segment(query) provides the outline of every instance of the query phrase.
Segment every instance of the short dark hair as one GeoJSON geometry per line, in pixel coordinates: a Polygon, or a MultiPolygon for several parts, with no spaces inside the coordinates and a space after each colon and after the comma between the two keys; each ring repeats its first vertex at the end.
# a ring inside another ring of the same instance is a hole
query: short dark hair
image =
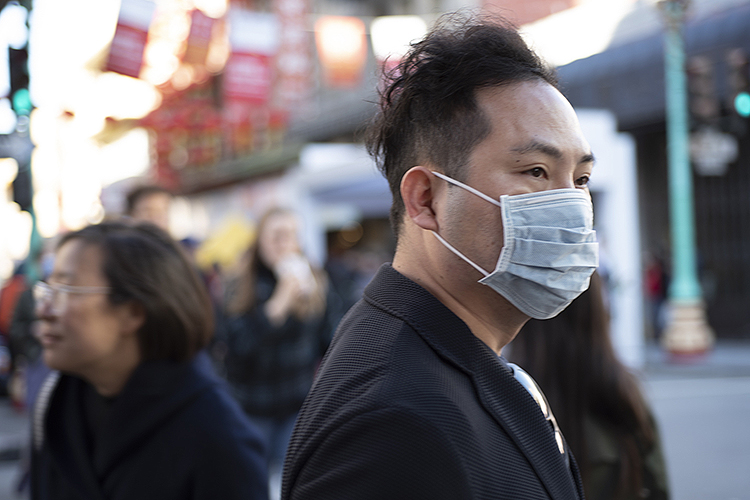
{"type": "Polygon", "coordinates": [[[191,358],[210,341],[213,334],[213,313],[210,299],[204,285],[184,251],[166,232],[150,224],[121,221],[112,221],[90,226],[62,236],[57,248],[75,239],[100,248],[103,255],[103,272],[112,290],[109,295],[109,303],[118,304],[133,301],[141,305],[145,310],[146,320],[137,333],[142,361],[159,360],[185,361],[191,358]]]}
{"type": "Polygon", "coordinates": [[[126,206],[125,215],[132,215],[136,206],[142,199],[154,194],[164,194],[172,197],[173,193],[169,190],[161,186],[152,184],[145,185],[140,185],[130,190],[126,196],[126,206]]]}
{"type": "Polygon", "coordinates": [[[405,206],[400,194],[400,183],[404,173],[414,166],[429,163],[455,178],[465,180],[461,172],[473,148],[491,132],[490,123],[478,107],[475,93],[477,89],[501,86],[524,81],[541,80],[557,88],[556,76],[525,43],[515,27],[503,18],[460,11],[442,16],[424,39],[415,43],[396,69],[385,75],[385,86],[380,92],[380,111],[368,130],[366,141],[368,150],[387,179],[392,193],[391,223],[398,238],[405,206]]]}

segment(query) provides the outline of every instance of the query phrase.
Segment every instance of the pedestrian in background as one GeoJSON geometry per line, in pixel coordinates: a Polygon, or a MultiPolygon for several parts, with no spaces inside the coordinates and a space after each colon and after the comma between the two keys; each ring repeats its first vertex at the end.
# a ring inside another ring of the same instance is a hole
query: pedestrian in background
{"type": "Polygon", "coordinates": [[[664,500],[669,498],[665,466],[656,425],[634,375],[617,359],[610,339],[609,316],[605,300],[603,281],[596,272],[592,277],[590,288],[557,316],[546,321],[530,320],[511,344],[510,359],[522,366],[535,378],[544,391],[580,467],[587,500],[632,500],[641,499],[664,500]]]}
{"type": "Polygon", "coordinates": [[[311,386],[316,368],[328,345],[339,318],[339,301],[328,285],[328,279],[323,271],[312,266],[302,251],[299,236],[299,220],[293,211],[274,207],[264,214],[259,222],[257,238],[249,252],[247,261],[240,275],[229,286],[227,310],[223,331],[226,354],[224,360],[225,373],[235,396],[245,411],[261,431],[268,444],[272,496],[276,496],[279,488],[281,467],[296,416],[311,386]]]}
{"type": "Polygon", "coordinates": [[[266,499],[266,474],[260,437],[225,389],[222,381],[213,374],[208,357],[201,351],[213,334],[211,305],[206,291],[181,248],[164,232],[150,224],[132,225],[121,222],[108,222],[62,236],[49,280],[36,284],[35,293],[44,361],[54,370],[41,389],[33,411],[31,484],[33,500],[76,499],[159,499],[266,499]]]}
{"type": "Polygon", "coordinates": [[[127,193],[125,201],[126,201],[125,215],[137,221],[150,222],[168,233],[170,230],[170,211],[173,198],[173,194],[168,190],[160,186],[151,184],[146,184],[137,186],[127,193]]]}

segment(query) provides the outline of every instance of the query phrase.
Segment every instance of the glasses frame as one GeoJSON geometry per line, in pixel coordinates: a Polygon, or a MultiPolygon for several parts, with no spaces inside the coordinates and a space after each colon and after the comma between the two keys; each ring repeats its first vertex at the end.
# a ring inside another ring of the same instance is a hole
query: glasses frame
{"type": "Polygon", "coordinates": [[[78,286],[55,283],[50,283],[42,281],[38,281],[33,288],[33,295],[36,303],[36,307],[39,308],[48,303],[56,313],[64,307],[56,303],[59,297],[64,297],[67,301],[67,296],[73,294],[89,295],[96,294],[108,294],[112,292],[112,287],[106,286],[78,286]]]}

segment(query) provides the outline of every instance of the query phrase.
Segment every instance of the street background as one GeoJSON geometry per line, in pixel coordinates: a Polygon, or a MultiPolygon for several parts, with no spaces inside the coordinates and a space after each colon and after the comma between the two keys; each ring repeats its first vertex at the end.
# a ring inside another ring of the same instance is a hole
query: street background
{"type": "MultiPolygon", "coordinates": [[[[750,413],[750,341],[719,341],[713,352],[703,360],[678,363],[670,361],[662,350],[653,344],[647,346],[647,365],[642,373],[643,386],[659,425],[668,469],[672,500],[750,500],[750,432],[747,427],[750,413]]],[[[0,461],[0,500],[17,500],[10,490],[18,474],[17,445],[28,436],[27,419],[11,408],[7,398],[1,398],[0,406],[0,457],[15,459],[0,461]]]]}
{"type": "MultiPolygon", "coordinates": [[[[0,0],[0,286],[5,287],[14,276],[30,284],[50,270],[50,250],[59,234],[124,213],[125,194],[134,186],[155,183],[177,194],[170,209],[170,233],[194,247],[198,267],[215,278],[212,294],[222,297],[221,278],[232,277],[255,236],[256,223],[269,207],[289,206],[302,215],[306,256],[338,281],[345,304],[353,302],[381,263],[392,259],[395,244],[388,222],[390,191],[362,144],[361,129],[375,114],[380,69],[398,61],[409,41],[418,39],[440,13],[464,7],[499,11],[515,23],[540,55],[559,72],[562,91],[575,108],[597,159],[591,189],[612,318],[612,340],[619,359],[638,371],[660,426],[673,500],[750,499],[750,270],[750,0],[248,0],[17,0],[0,0]],[[665,6],[687,6],[683,20],[687,115],[691,164],[681,172],[693,181],[693,209],[672,210],[668,164],[667,97],[683,93],[665,89],[665,29],[665,6]],[[652,340],[669,332],[670,283],[680,282],[673,269],[688,270],[700,284],[701,297],[690,297],[703,307],[718,344],[706,359],[674,364],[652,340]],[[695,242],[674,238],[670,213],[695,214],[695,242]],[[675,267],[675,251],[694,250],[697,263],[675,267]],[[399,39],[397,46],[376,50],[379,40],[399,39]],[[343,54],[339,47],[358,47],[343,54]],[[398,14],[409,14],[410,25],[398,14]]],[[[0,500],[8,500],[17,469],[20,444],[28,434],[27,419],[0,396],[0,500]]]]}

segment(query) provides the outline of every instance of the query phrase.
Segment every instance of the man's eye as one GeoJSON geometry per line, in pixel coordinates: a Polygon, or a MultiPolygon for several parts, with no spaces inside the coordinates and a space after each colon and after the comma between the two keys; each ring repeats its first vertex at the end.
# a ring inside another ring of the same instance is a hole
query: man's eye
{"type": "Polygon", "coordinates": [[[539,167],[535,167],[527,171],[527,173],[528,173],[534,177],[544,177],[546,173],[545,172],[543,168],[539,167]]]}
{"type": "Polygon", "coordinates": [[[575,185],[579,187],[584,187],[588,185],[589,183],[590,177],[587,175],[585,175],[580,177],[575,181],[575,185]]]}

